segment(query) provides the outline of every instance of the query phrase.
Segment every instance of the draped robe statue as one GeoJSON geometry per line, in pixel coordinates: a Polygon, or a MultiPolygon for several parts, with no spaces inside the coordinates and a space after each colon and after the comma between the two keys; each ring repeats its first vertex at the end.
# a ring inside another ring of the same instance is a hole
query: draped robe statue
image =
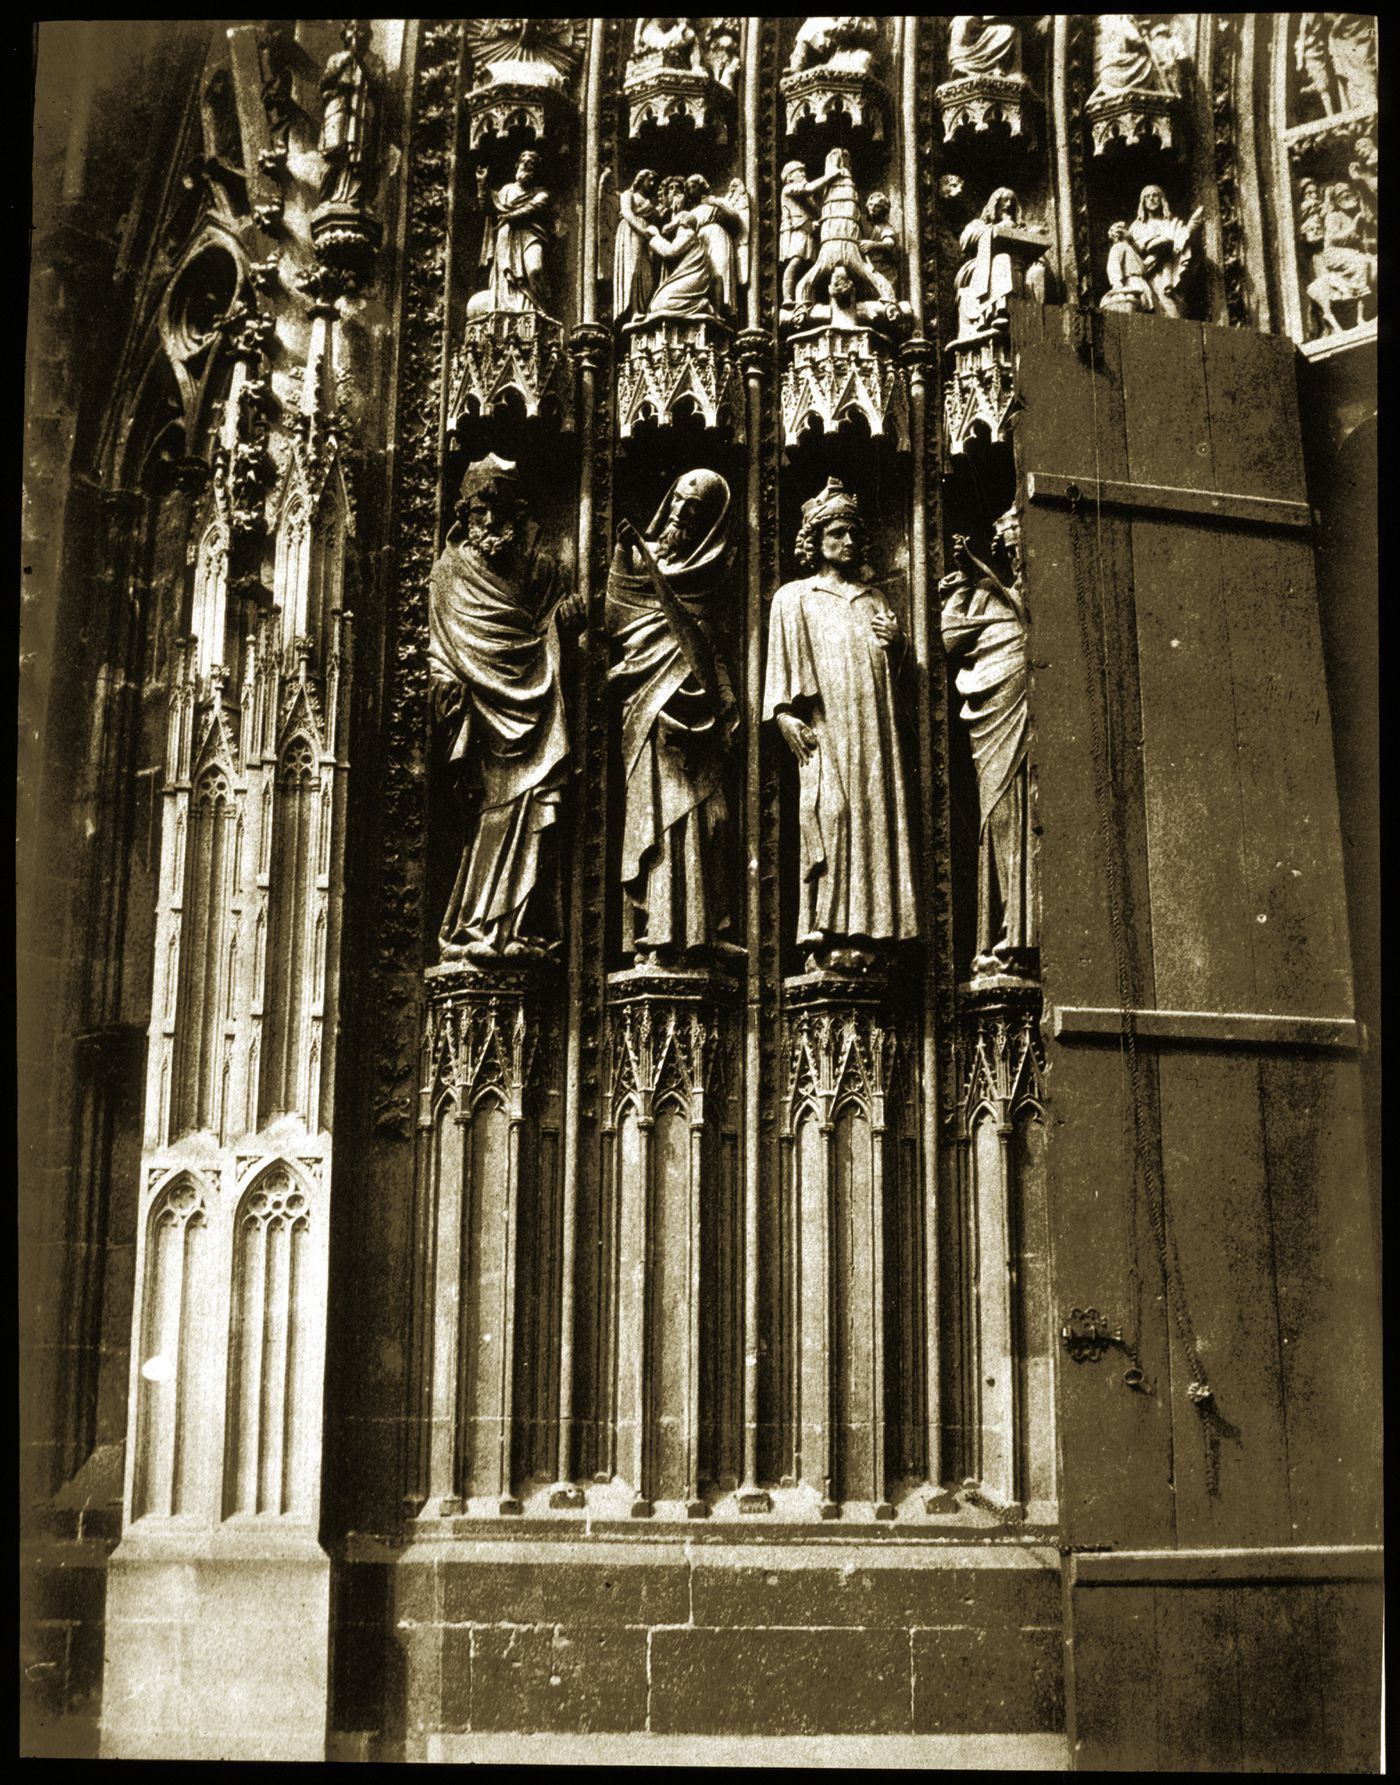
{"type": "Polygon", "coordinates": [[[940,581],[942,637],[949,659],[956,664],[956,687],[964,702],[960,715],[968,728],[977,778],[980,814],[976,953],[973,974],[1015,972],[1030,965],[1023,957],[1037,947],[1036,856],[1030,826],[1029,770],[1028,623],[1020,582],[1019,517],[1013,508],[997,522],[997,533],[1012,562],[1013,579],[1007,584],[988,567],[972,559],[970,575],[965,545],[960,550],[965,562],[940,581]]]}
{"type": "Polygon", "coordinates": [[[643,538],[680,611],[679,620],[666,612],[639,547],[620,541],[614,556],[606,593],[606,625],[621,652],[608,677],[622,695],[622,759],[625,784],[621,873],[624,892],[623,947],[660,963],[680,953],[739,952],[729,937],[731,914],[727,880],[731,841],[722,765],[739,718],[727,671],[709,647],[710,617],[730,571],[730,490],[724,478],[702,469],[676,478],[643,538]]]}
{"type": "Polygon", "coordinates": [[[1162,187],[1153,184],[1142,188],[1137,214],[1127,227],[1127,235],[1140,257],[1155,298],[1155,308],[1166,316],[1181,317],[1186,314],[1187,300],[1183,291],[1194,255],[1194,243],[1201,226],[1202,212],[1198,206],[1184,222],[1174,215],[1162,187]]]}
{"type": "Polygon", "coordinates": [[[876,952],[868,945],[914,939],[919,932],[910,826],[890,658],[900,625],[863,566],[864,538],[857,502],[834,478],[821,494],[805,503],[796,556],[809,574],[778,589],[770,613],[768,662],[762,717],[775,722],[799,764],[800,842],[800,905],[797,944],[808,951],[808,967],[872,964],[876,952]]]}
{"type": "Polygon", "coordinates": [[[1094,29],[1094,89],[1090,96],[1090,102],[1123,94],[1148,93],[1176,96],[1180,90],[1179,64],[1184,53],[1169,29],[1158,23],[1148,25],[1145,31],[1135,15],[1099,14],[1094,29]]]}
{"type": "Polygon", "coordinates": [[[513,466],[491,456],[468,468],[448,542],[431,575],[429,615],[429,662],[438,713],[456,727],[450,758],[474,772],[481,785],[481,804],[440,931],[442,958],[478,961],[549,954],[557,945],[560,923],[558,874],[545,875],[541,861],[546,835],[557,822],[568,769],[568,741],[560,680],[556,613],[539,622],[537,601],[546,578],[532,579],[522,561],[520,500],[513,466]]]}
{"type": "Polygon", "coordinates": [[[1002,15],[956,15],[950,21],[948,51],[949,74],[952,79],[1004,77],[1020,72],[1020,34],[1016,24],[1002,15]]]}
{"type": "Polygon", "coordinates": [[[515,179],[491,193],[484,168],[477,171],[478,200],[486,214],[480,260],[488,270],[488,286],[468,301],[469,316],[497,311],[547,311],[545,260],[551,227],[551,195],[536,182],[540,159],[534,150],[525,150],[518,159],[515,179]]]}
{"type": "Polygon", "coordinates": [[[657,176],[651,169],[642,169],[619,197],[613,268],[613,315],[616,322],[646,314],[657,280],[649,236],[660,218],[656,201],[657,176]]]}
{"type": "Polygon", "coordinates": [[[330,56],[319,83],[324,105],[319,145],[326,167],[319,196],[325,202],[344,204],[362,203],[372,115],[374,75],[369,56],[370,33],[365,21],[351,20],[342,28],[342,50],[330,56]]]}

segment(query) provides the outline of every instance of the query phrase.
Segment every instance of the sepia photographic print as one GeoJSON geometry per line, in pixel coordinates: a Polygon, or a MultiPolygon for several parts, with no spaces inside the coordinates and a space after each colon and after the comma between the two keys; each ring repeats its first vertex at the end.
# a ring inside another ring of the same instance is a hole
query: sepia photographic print
{"type": "Polygon", "coordinates": [[[33,204],[25,379],[17,813],[22,1756],[108,1759],[1355,1773],[1381,1771],[1377,21],[1368,14],[1219,13],[925,17],[41,21],[33,31],[33,204]]]}

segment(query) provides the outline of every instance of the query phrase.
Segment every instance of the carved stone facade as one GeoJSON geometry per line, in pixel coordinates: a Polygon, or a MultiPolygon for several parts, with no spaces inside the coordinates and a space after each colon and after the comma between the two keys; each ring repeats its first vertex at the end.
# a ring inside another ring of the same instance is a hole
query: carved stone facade
{"type": "Polygon", "coordinates": [[[1197,1765],[1365,1769],[1377,1550],[1360,1388],[1374,1355],[1354,968],[1368,967],[1364,721],[1347,680],[1371,592],[1364,561],[1312,555],[1310,527],[1357,547],[1355,419],[1374,403],[1377,255],[1376,22],[1354,14],[48,24],[41,32],[21,696],[22,1121],[25,1129],[27,1664],[38,1744],[121,1757],[485,1759],[496,1735],[757,1736],[1003,1740],[1019,1764],[1197,1765]],[[1115,1722],[1112,1656],[1148,1629],[1138,1683],[1165,1696],[1151,1737],[1115,1722]],[[1330,1707],[1261,1732],[1238,1711],[1313,1676],[1330,1707]],[[1229,1682],[1186,1709],[1178,1648],[1229,1682]],[[1249,1584],[1202,1614],[1227,1550],[1249,1584]]]}

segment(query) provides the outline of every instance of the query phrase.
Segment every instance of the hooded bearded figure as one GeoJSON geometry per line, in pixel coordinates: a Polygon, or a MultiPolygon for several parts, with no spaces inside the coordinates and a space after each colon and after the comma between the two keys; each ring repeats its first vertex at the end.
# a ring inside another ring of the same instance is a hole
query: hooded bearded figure
{"type": "Polygon", "coordinates": [[[676,478],[643,537],[656,569],[675,602],[669,614],[639,545],[622,541],[616,548],[606,593],[606,626],[621,652],[608,677],[622,695],[622,760],[625,785],[621,877],[625,891],[623,944],[626,952],[655,957],[695,951],[730,952],[730,906],[726,878],[730,840],[722,761],[738,721],[729,676],[709,644],[713,612],[730,567],[728,484],[713,472],[698,469],[676,478]]]}
{"type": "Polygon", "coordinates": [[[456,727],[450,758],[473,772],[482,790],[476,829],[465,850],[440,933],[442,959],[482,960],[548,954],[558,939],[560,918],[557,875],[540,888],[543,839],[557,821],[568,768],[568,742],[559,675],[559,645],[553,612],[538,618],[551,593],[543,576],[531,576],[521,542],[521,500],[513,465],[492,456],[471,465],[463,480],[456,518],[430,582],[429,661],[438,716],[456,727]]]}
{"type": "Polygon", "coordinates": [[[837,479],[831,479],[822,493],[805,503],[795,556],[809,574],[778,589],[771,606],[763,719],[773,720],[799,764],[801,905],[797,940],[814,968],[870,965],[875,956],[867,944],[915,939],[919,934],[908,805],[896,715],[891,653],[900,634],[899,622],[864,566],[865,536],[857,503],[837,479]]]}

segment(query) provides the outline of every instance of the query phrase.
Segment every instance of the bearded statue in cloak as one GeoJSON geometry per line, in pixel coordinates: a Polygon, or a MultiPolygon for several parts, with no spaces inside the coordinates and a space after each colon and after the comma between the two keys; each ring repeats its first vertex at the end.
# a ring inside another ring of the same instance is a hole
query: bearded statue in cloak
{"type": "Polygon", "coordinates": [[[646,965],[668,967],[682,959],[742,953],[731,937],[731,903],[728,877],[731,837],[724,778],[725,757],[739,720],[729,675],[713,646],[715,623],[731,570],[730,493],[727,482],[715,472],[697,469],[677,477],[643,535],[624,523],[607,582],[606,627],[619,652],[608,679],[621,695],[624,798],[621,876],[624,892],[623,947],[646,965]]]}
{"type": "Polygon", "coordinates": [[[973,962],[974,975],[1032,972],[1037,936],[1038,891],[1029,781],[1030,712],[1029,707],[1028,619],[1022,588],[1019,514],[1014,507],[997,520],[994,531],[1011,574],[1001,574],[971,554],[964,539],[957,540],[957,567],[941,579],[942,637],[964,703],[960,715],[968,730],[977,778],[980,814],[976,955],[973,962]]]}
{"type": "Polygon", "coordinates": [[[463,478],[455,519],[430,581],[429,662],[437,714],[454,731],[450,755],[480,789],[480,801],[440,932],[441,958],[484,964],[504,959],[551,956],[557,949],[562,920],[559,877],[546,855],[558,820],[568,771],[568,741],[560,678],[559,624],[575,616],[578,597],[558,601],[553,568],[542,564],[529,553],[522,499],[514,466],[492,455],[472,465],[463,478]]]}

